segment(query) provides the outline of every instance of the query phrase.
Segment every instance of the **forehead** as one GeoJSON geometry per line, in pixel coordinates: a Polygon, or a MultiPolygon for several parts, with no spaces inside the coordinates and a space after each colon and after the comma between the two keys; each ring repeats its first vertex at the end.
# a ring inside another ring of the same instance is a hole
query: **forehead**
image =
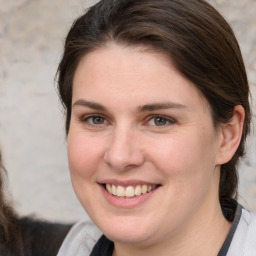
{"type": "MultiPolygon", "coordinates": [[[[75,71],[74,78],[74,83],[76,83],[82,79],[86,80],[89,79],[98,79],[104,82],[102,78],[111,77],[117,79],[121,73],[124,78],[132,78],[137,77],[145,80],[152,77],[157,73],[162,73],[166,75],[169,74],[179,73],[174,67],[169,57],[165,54],[156,50],[151,47],[141,45],[139,46],[126,46],[111,42],[91,51],[81,58],[75,71]],[[150,72],[147,71],[151,68],[150,72]]],[[[188,79],[185,83],[189,83],[188,79]]],[[[181,74],[179,74],[180,78],[181,74]]]]}
{"type": "MultiPolygon", "coordinates": [[[[109,60],[113,61],[112,65],[115,61],[118,65],[124,63],[129,64],[133,62],[131,61],[141,60],[141,63],[150,59],[154,59],[155,62],[158,62],[155,60],[160,59],[161,64],[175,69],[174,64],[173,66],[172,60],[168,55],[168,54],[163,51],[154,48],[153,46],[140,44],[134,45],[130,45],[121,43],[113,42],[106,42],[106,43],[92,50],[87,53],[81,58],[75,71],[75,74],[80,65],[89,61],[94,65],[99,67],[101,63],[99,59],[105,60],[103,61],[109,60]]],[[[133,65],[126,66],[132,71],[133,65]]],[[[179,72],[178,69],[174,71],[179,72]]]]}
{"type": "Polygon", "coordinates": [[[106,94],[114,91],[118,91],[120,96],[123,91],[124,97],[136,95],[137,98],[147,97],[148,100],[153,101],[161,100],[166,101],[172,96],[172,99],[180,97],[185,92],[188,97],[192,97],[193,94],[204,98],[194,84],[187,79],[175,68],[170,59],[166,54],[145,46],[126,46],[110,43],[87,54],[83,57],[79,63],[75,73],[74,80],[73,96],[76,97],[83,92],[88,96],[92,93],[98,92],[98,99],[108,96],[106,94]]]}

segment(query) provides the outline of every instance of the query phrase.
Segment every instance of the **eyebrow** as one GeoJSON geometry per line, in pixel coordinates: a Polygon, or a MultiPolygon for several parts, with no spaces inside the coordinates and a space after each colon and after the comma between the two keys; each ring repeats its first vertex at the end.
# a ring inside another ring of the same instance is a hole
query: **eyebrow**
{"type": "Polygon", "coordinates": [[[104,106],[98,103],[93,102],[84,100],[82,99],[81,99],[77,100],[77,101],[73,103],[72,107],[79,106],[89,107],[90,108],[96,110],[104,111],[107,109],[104,106]]]}
{"type": "Polygon", "coordinates": [[[159,110],[166,109],[185,109],[186,107],[186,106],[179,103],[170,102],[167,102],[163,103],[158,103],[148,104],[141,106],[138,107],[138,112],[143,112],[159,110]]]}
{"type": "MultiPolygon", "coordinates": [[[[137,112],[147,112],[159,110],[164,109],[185,109],[186,107],[186,106],[179,103],[169,102],[166,102],[162,103],[156,103],[148,104],[140,106],[137,108],[137,112]]],[[[107,111],[107,108],[99,103],[89,101],[82,99],[80,99],[73,103],[72,107],[78,106],[82,106],[90,108],[95,110],[106,111],[107,111]]]]}

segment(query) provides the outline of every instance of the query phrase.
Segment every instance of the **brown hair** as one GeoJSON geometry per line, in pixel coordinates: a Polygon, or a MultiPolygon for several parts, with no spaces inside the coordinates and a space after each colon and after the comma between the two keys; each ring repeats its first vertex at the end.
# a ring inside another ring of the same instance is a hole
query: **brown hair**
{"type": "Polygon", "coordinates": [[[8,201],[6,200],[4,188],[4,176],[7,174],[2,163],[1,152],[0,153],[0,255],[13,256],[50,255],[56,255],[64,239],[71,227],[71,224],[50,223],[45,221],[36,219],[31,217],[26,217],[20,218],[15,212],[8,201]]]}
{"type": "Polygon", "coordinates": [[[238,43],[232,30],[223,17],[211,6],[203,0],[165,0],[161,1],[149,0],[102,0],[91,8],[74,22],[66,38],[64,53],[58,68],[58,85],[59,95],[66,112],[66,130],[68,134],[71,114],[72,90],[73,77],[80,59],[87,53],[96,49],[111,41],[121,44],[132,45],[147,45],[168,55],[175,66],[186,78],[193,82],[196,87],[204,96],[210,104],[215,125],[228,122],[233,117],[233,110],[236,105],[242,105],[245,111],[245,119],[242,137],[239,147],[232,159],[221,167],[221,174],[219,190],[220,199],[236,197],[238,184],[237,165],[239,157],[243,156],[245,141],[250,125],[250,107],[248,99],[249,90],[246,72],[238,43]]]}
{"type": "Polygon", "coordinates": [[[1,151],[0,153],[0,253],[2,252],[3,248],[12,248],[11,251],[13,252],[17,252],[19,251],[18,238],[19,234],[17,231],[16,225],[14,224],[15,214],[13,209],[9,202],[7,200],[5,194],[4,187],[6,171],[3,165],[2,160],[1,151]]]}

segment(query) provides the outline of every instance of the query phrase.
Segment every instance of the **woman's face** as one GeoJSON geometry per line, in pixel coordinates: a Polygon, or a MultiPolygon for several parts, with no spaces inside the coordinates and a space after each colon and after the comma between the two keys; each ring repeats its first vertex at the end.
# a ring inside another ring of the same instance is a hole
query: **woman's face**
{"type": "Polygon", "coordinates": [[[82,205],[95,224],[111,239],[115,241],[141,245],[147,245],[182,234],[188,231],[192,224],[200,225],[218,205],[218,193],[219,171],[218,157],[220,141],[218,131],[214,128],[208,103],[193,85],[178,72],[164,54],[140,47],[125,47],[114,44],[110,44],[88,54],[80,61],[74,77],[71,120],[68,138],[68,153],[71,176],[74,189],[82,205]]]}

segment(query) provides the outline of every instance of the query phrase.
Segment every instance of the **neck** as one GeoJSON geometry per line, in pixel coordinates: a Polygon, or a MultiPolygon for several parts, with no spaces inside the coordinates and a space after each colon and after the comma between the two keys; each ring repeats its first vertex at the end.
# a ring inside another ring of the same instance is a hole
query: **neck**
{"type": "Polygon", "coordinates": [[[193,255],[202,256],[206,255],[211,256],[216,256],[221,248],[231,227],[231,223],[226,220],[222,213],[222,212],[219,202],[216,206],[211,209],[211,214],[199,215],[200,216],[205,216],[201,218],[196,217],[192,218],[189,224],[186,224],[186,228],[178,230],[175,234],[172,234],[164,239],[153,244],[140,246],[140,245],[115,243],[115,247],[113,256],[127,256],[131,255],[138,256],[150,256],[157,255],[182,256],[193,255]]]}

